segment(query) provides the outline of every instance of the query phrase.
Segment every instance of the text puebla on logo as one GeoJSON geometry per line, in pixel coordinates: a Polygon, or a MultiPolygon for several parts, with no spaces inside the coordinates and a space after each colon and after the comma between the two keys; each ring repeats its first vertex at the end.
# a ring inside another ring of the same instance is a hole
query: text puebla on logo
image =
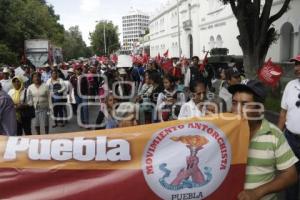
{"type": "Polygon", "coordinates": [[[205,122],[195,122],[187,124],[171,127],[162,130],[156,133],[145,149],[142,163],[144,176],[146,181],[150,187],[157,195],[163,199],[169,199],[173,200],[182,199],[202,199],[207,197],[219,188],[229,171],[231,163],[231,148],[229,143],[226,138],[225,134],[213,124],[205,122]]]}

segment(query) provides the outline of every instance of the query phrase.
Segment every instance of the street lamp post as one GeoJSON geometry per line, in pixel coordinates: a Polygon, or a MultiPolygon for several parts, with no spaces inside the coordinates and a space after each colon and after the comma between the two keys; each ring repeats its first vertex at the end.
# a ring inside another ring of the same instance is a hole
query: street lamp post
{"type": "Polygon", "coordinates": [[[107,50],[106,37],[106,25],[107,21],[105,19],[104,24],[104,45],[105,51],[105,55],[107,55],[107,50]]]}
{"type": "Polygon", "coordinates": [[[181,48],[180,33],[180,22],[179,7],[179,0],[177,0],[177,10],[178,24],[178,40],[179,54],[179,59],[181,56],[181,48]]]}
{"type": "MultiPolygon", "coordinates": [[[[103,32],[104,46],[105,56],[107,54],[107,50],[106,37],[106,25],[107,21],[106,20],[102,20],[104,27],[103,32]]],[[[96,23],[102,22],[100,21],[96,21],[96,23]]]]}

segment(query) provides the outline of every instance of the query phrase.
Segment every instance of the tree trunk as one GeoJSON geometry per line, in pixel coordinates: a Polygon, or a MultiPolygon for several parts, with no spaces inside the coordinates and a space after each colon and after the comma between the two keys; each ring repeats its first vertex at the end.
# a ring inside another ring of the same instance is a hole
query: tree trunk
{"type": "Polygon", "coordinates": [[[244,67],[246,77],[250,79],[254,79],[257,78],[257,72],[260,66],[262,66],[262,65],[264,61],[259,58],[260,56],[258,54],[252,53],[244,53],[243,57],[244,67]]]}

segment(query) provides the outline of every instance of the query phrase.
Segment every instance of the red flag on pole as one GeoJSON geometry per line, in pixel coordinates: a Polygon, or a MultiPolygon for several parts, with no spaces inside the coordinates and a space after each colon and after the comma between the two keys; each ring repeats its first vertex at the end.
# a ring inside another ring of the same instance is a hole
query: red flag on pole
{"type": "Polygon", "coordinates": [[[111,57],[111,61],[115,63],[119,62],[118,61],[118,56],[116,54],[112,54],[111,57]]]}
{"type": "Polygon", "coordinates": [[[157,55],[155,60],[156,60],[157,63],[161,63],[161,57],[159,52],[158,55],[157,55]]]}
{"type": "Polygon", "coordinates": [[[148,63],[149,59],[149,57],[147,53],[145,52],[144,51],[143,58],[143,64],[144,64],[148,63]]]}
{"type": "Polygon", "coordinates": [[[205,56],[202,62],[202,65],[201,63],[199,67],[200,71],[204,71],[206,66],[208,63],[208,59],[207,55],[208,57],[208,52],[206,52],[205,56]]]}
{"type": "Polygon", "coordinates": [[[283,72],[282,68],[278,65],[274,64],[271,60],[271,57],[261,68],[258,72],[258,76],[261,81],[267,85],[274,87],[277,85],[280,80],[281,76],[282,76],[283,72]]]}
{"type": "Polygon", "coordinates": [[[162,66],[161,64],[163,70],[167,72],[168,72],[173,68],[173,64],[172,60],[168,60],[163,63],[162,62],[162,66]]]}
{"type": "Polygon", "coordinates": [[[162,55],[167,58],[169,57],[169,50],[168,50],[162,55]]]}

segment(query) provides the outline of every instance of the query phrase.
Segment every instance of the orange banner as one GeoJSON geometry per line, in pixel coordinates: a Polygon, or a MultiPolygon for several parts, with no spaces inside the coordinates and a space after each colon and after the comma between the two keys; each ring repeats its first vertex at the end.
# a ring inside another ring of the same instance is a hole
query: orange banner
{"type": "Polygon", "coordinates": [[[73,199],[93,199],[94,195],[100,195],[105,199],[201,199],[205,198],[218,199],[225,192],[230,195],[229,200],[236,196],[243,188],[248,150],[249,134],[248,126],[246,121],[238,120],[236,115],[226,114],[225,115],[206,118],[175,121],[120,129],[39,136],[21,137],[0,137],[0,198],[33,199],[37,195],[43,199],[73,199]],[[134,194],[141,191],[143,194],[134,194]],[[97,179],[90,179],[97,176],[97,179]],[[39,177],[44,177],[40,181],[39,177]]]}

